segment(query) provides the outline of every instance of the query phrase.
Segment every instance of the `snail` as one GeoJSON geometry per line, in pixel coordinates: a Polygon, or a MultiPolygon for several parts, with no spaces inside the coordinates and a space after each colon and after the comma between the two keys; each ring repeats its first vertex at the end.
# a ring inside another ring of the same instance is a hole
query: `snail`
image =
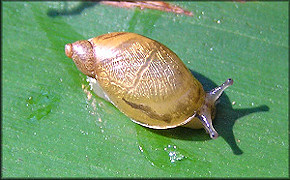
{"type": "Polygon", "coordinates": [[[113,32],[86,40],[80,40],[73,43],[65,44],[65,53],[67,57],[71,58],[82,73],[95,80],[95,89],[99,89],[96,94],[110,102],[126,115],[134,122],[146,127],[156,129],[166,129],[181,126],[195,129],[204,128],[212,139],[218,138],[218,134],[212,124],[215,114],[215,106],[217,99],[221,96],[223,91],[229,86],[233,84],[233,79],[226,80],[222,85],[215,88],[208,92],[205,92],[200,82],[193,76],[189,70],[176,54],[164,45],[156,41],[141,35],[135,33],[123,32],[113,32]]]}

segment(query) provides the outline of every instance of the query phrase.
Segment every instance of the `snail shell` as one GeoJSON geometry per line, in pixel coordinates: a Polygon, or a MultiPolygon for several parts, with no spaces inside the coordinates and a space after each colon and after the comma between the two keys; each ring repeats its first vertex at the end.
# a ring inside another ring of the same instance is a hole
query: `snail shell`
{"type": "Polygon", "coordinates": [[[81,40],[71,44],[66,44],[65,49],[66,55],[73,60],[76,65],[81,72],[90,77],[96,79],[96,84],[103,92],[96,93],[109,101],[136,123],[150,128],[159,129],[173,128],[179,126],[183,126],[196,129],[204,127],[209,134],[211,138],[217,138],[218,135],[212,125],[212,121],[215,113],[215,103],[225,89],[234,82],[229,78],[225,83],[209,92],[205,92],[200,82],[195,78],[184,64],[175,53],[162,44],[156,41],[134,33],[124,32],[116,32],[106,34],[87,40],[81,40]]]}

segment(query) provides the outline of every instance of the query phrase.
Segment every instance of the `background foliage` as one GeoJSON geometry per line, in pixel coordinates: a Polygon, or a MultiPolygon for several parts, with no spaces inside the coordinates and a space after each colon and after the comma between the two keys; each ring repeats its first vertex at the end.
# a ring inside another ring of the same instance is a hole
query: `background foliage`
{"type": "Polygon", "coordinates": [[[2,177],[158,177],[288,177],[288,150],[289,146],[288,115],[288,55],[289,51],[288,38],[288,2],[171,2],[195,13],[193,17],[153,10],[123,9],[91,2],[3,2],[2,20],[2,103],[2,177]],[[138,33],[159,41],[173,50],[208,90],[220,84],[230,77],[234,79],[234,83],[221,98],[214,124],[221,137],[212,141],[203,130],[194,130],[183,128],[177,128],[169,130],[152,130],[133,123],[114,106],[93,94],[91,98],[87,95],[90,91],[86,78],[64,54],[64,45],[77,40],[91,38],[108,32],[125,31],[138,33]]]}

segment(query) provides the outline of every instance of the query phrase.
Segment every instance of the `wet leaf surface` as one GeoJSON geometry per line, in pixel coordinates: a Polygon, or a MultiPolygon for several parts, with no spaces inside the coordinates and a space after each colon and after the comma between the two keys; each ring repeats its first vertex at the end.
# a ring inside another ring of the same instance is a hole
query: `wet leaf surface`
{"type": "Polygon", "coordinates": [[[288,40],[288,2],[171,2],[194,13],[193,17],[147,9],[126,9],[109,6],[94,2],[3,2],[2,41],[2,103],[2,177],[188,177],[289,177],[288,160],[289,137],[288,124],[288,55],[289,51],[288,40]],[[197,130],[178,128],[167,130],[154,130],[142,127],[132,122],[111,104],[93,94],[88,98],[89,86],[85,76],[79,72],[73,62],[65,56],[64,45],[81,39],[88,39],[105,33],[117,31],[126,31],[138,33],[159,41],[173,50],[200,81],[208,91],[231,77],[235,82],[220,99],[214,124],[221,137],[212,141],[203,129],[197,130]]]}

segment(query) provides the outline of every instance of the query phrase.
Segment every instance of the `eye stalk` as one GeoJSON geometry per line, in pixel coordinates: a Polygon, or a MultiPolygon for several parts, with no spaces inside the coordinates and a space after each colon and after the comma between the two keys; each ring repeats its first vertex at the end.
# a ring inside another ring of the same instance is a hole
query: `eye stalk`
{"type": "Polygon", "coordinates": [[[205,129],[212,139],[216,139],[218,136],[218,134],[214,128],[212,124],[213,114],[211,113],[212,111],[215,107],[216,102],[222,94],[226,88],[233,84],[233,80],[230,78],[227,80],[221,85],[213,89],[209,92],[206,93],[205,103],[204,104],[201,108],[199,115],[197,116],[203,125],[205,129]]]}

